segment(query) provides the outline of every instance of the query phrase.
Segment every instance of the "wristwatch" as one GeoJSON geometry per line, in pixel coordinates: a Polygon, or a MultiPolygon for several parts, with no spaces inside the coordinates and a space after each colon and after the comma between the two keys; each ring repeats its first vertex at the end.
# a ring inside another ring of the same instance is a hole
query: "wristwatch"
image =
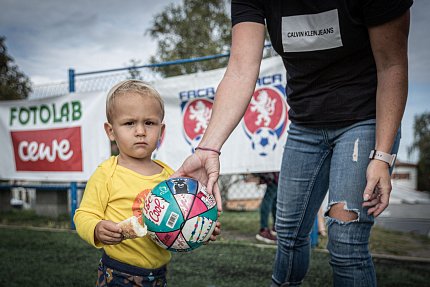
{"type": "Polygon", "coordinates": [[[369,157],[369,159],[376,159],[385,162],[389,164],[389,167],[391,167],[394,165],[396,158],[396,154],[391,154],[380,151],[375,150],[371,150],[369,157]]]}

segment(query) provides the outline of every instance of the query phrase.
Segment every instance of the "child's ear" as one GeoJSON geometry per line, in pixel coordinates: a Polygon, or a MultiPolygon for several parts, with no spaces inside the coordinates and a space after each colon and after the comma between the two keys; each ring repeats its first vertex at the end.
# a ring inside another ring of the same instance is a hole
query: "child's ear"
{"type": "Polygon", "coordinates": [[[162,123],[161,126],[159,138],[161,138],[165,130],[165,123],[162,123]]]}
{"type": "Polygon", "coordinates": [[[107,135],[110,140],[111,141],[115,141],[115,138],[112,126],[110,123],[106,122],[104,124],[104,128],[107,135]]]}

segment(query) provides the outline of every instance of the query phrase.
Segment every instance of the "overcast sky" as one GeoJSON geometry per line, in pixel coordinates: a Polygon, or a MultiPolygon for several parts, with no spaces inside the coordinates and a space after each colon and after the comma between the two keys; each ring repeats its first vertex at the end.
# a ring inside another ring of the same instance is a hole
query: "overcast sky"
{"type": "Polygon", "coordinates": [[[155,54],[156,43],[144,32],[151,26],[154,16],[171,3],[180,2],[171,0],[146,1],[138,0],[76,0],[72,1],[60,0],[0,0],[0,35],[6,36],[6,42],[9,52],[14,58],[21,70],[31,77],[32,82],[36,84],[57,82],[67,80],[67,72],[69,68],[75,68],[77,72],[83,72],[130,66],[130,59],[142,60],[142,64],[147,63],[150,56],[155,54]]]}
{"type": "MultiPolygon", "coordinates": [[[[155,54],[156,44],[145,32],[151,26],[154,15],[160,12],[170,3],[180,3],[182,0],[160,0],[156,1],[134,0],[76,0],[72,1],[58,0],[0,0],[0,35],[6,36],[6,43],[9,53],[23,72],[36,84],[63,82],[67,80],[67,70],[73,67],[77,73],[130,66],[130,59],[140,60],[142,64],[148,64],[150,56],[155,54]]],[[[407,161],[406,149],[412,141],[412,129],[414,116],[430,110],[430,23],[428,19],[430,12],[430,0],[415,0],[411,13],[411,28],[409,42],[409,69],[410,89],[408,101],[403,123],[403,135],[399,158],[407,161]]],[[[415,161],[413,156],[409,161],[415,161]]]]}

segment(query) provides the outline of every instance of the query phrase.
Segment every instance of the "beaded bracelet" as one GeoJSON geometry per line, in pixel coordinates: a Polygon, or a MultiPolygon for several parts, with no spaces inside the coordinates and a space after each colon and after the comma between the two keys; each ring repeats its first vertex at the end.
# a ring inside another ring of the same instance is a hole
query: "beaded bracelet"
{"type": "Polygon", "coordinates": [[[199,147],[199,146],[194,149],[196,150],[211,151],[217,153],[219,155],[221,155],[221,152],[218,150],[210,148],[203,147],[199,147]]]}

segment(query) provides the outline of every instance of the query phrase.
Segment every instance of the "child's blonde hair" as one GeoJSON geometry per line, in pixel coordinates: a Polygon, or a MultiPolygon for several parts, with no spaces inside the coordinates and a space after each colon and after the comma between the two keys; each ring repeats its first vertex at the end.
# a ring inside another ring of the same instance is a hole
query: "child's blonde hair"
{"type": "Polygon", "coordinates": [[[159,102],[162,111],[161,118],[162,122],[164,118],[164,102],[157,90],[156,90],[151,86],[143,81],[137,80],[131,79],[133,80],[128,80],[122,81],[113,86],[108,93],[106,100],[106,117],[108,122],[112,124],[112,120],[114,109],[114,102],[115,98],[122,94],[129,93],[135,93],[143,96],[147,96],[147,95],[151,96],[159,102]]]}

